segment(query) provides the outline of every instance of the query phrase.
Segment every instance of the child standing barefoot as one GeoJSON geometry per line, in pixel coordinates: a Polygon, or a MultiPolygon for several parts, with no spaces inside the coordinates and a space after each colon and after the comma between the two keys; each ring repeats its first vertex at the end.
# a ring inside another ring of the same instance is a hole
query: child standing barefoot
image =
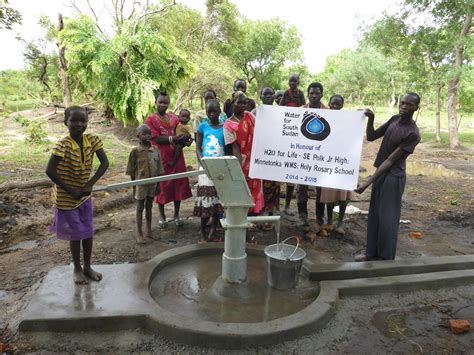
{"type": "MultiPolygon", "coordinates": [[[[350,191],[321,187],[320,202],[326,204],[328,218],[327,223],[320,232],[323,236],[328,234],[326,233],[333,230],[339,234],[344,235],[345,233],[343,222],[348,201],[350,201],[352,195],[350,191]],[[333,209],[336,203],[339,205],[338,222],[336,229],[334,229],[333,222],[333,209]]],[[[342,110],[344,103],[344,98],[340,95],[333,95],[329,100],[329,107],[333,110],[342,110]]],[[[324,215],[324,207],[322,211],[324,215]]]]}
{"type": "MultiPolygon", "coordinates": [[[[164,169],[159,151],[151,145],[151,128],[146,125],[142,125],[137,128],[137,136],[139,139],[139,145],[130,152],[126,173],[132,180],[149,178],[158,176],[164,173],[164,169]]],[[[152,205],[154,196],[159,194],[160,183],[156,183],[148,185],[133,186],[133,193],[134,197],[137,201],[136,215],[138,234],[136,238],[137,243],[142,244],[146,242],[142,229],[142,222],[143,210],[146,209],[146,224],[147,230],[146,237],[151,238],[152,205]]]]}
{"type": "Polygon", "coordinates": [[[46,169],[46,174],[55,184],[53,188],[53,201],[55,208],[54,224],[50,227],[50,231],[55,232],[58,238],[69,241],[74,265],[74,272],[73,277],[76,284],[88,284],[88,278],[98,282],[102,279],[102,275],[91,268],[91,257],[93,242],[93,208],[91,196],[92,187],[106,171],[109,163],[101,141],[96,135],[84,134],[88,123],[88,113],[83,107],[73,106],[66,109],[63,123],[68,127],[69,135],[61,139],[54,148],[46,169]],[[100,165],[91,179],[94,152],[100,161],[100,165]],[[80,254],[81,240],[82,241],[84,260],[83,269],[81,265],[80,254]]]}
{"type": "MultiPolygon", "coordinates": [[[[205,175],[200,175],[197,190],[197,197],[193,213],[196,216],[201,217],[201,233],[202,237],[200,241],[202,243],[209,241],[216,241],[216,232],[219,216],[223,212],[223,208],[219,200],[216,190],[212,181],[205,175]],[[211,229],[208,235],[206,232],[206,225],[212,217],[211,229]]],[[[218,100],[212,99],[206,103],[206,112],[209,122],[202,122],[198,128],[196,138],[196,152],[199,162],[204,157],[218,157],[224,155],[224,139],[223,124],[219,119],[221,112],[218,100]]]]}

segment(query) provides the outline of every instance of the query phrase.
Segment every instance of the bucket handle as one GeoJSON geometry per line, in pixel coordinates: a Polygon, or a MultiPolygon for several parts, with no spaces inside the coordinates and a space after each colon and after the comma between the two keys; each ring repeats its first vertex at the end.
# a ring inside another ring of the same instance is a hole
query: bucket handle
{"type": "Polygon", "coordinates": [[[282,241],[281,244],[285,244],[285,243],[287,240],[295,238],[297,241],[297,243],[293,252],[285,261],[287,261],[291,260],[291,258],[295,253],[297,250],[299,246],[299,238],[295,236],[290,236],[292,237],[289,237],[282,241]]]}

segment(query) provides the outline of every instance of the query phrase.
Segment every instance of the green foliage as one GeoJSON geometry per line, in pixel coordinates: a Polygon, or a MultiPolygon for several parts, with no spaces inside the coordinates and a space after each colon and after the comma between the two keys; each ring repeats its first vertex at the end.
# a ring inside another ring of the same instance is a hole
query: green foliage
{"type": "Polygon", "coordinates": [[[461,82],[459,94],[459,102],[461,111],[468,113],[474,113],[474,66],[466,66],[463,71],[463,74],[461,78],[461,82]]]}
{"type": "Polygon", "coordinates": [[[285,22],[278,19],[273,19],[262,21],[253,21],[245,20],[242,26],[242,34],[241,38],[235,45],[235,51],[232,56],[232,60],[243,73],[250,84],[255,80],[257,91],[266,85],[276,86],[281,79],[283,73],[281,69],[286,65],[299,63],[302,59],[301,42],[299,34],[294,26],[288,26],[285,22]]]}
{"type": "Polygon", "coordinates": [[[14,117],[14,121],[19,124],[23,127],[26,127],[30,125],[31,121],[26,117],[19,115],[18,115],[14,117]]]}
{"type": "Polygon", "coordinates": [[[237,51],[235,45],[242,41],[243,29],[241,25],[242,17],[237,8],[237,6],[228,0],[206,0],[206,6],[207,10],[206,14],[206,18],[208,21],[208,31],[213,34],[211,41],[214,48],[218,50],[218,52],[226,56],[232,57],[237,51]]]}
{"type": "Polygon", "coordinates": [[[26,129],[27,135],[28,136],[24,139],[29,143],[30,143],[38,145],[46,145],[50,143],[48,139],[48,134],[47,130],[43,127],[43,122],[42,122],[38,120],[30,121],[26,129]]]}
{"type": "Polygon", "coordinates": [[[206,89],[213,89],[221,100],[225,100],[227,96],[235,78],[239,76],[239,72],[232,64],[229,58],[221,55],[214,50],[207,49],[197,55],[192,55],[191,58],[196,67],[194,74],[188,79],[182,82],[179,88],[176,107],[181,107],[187,101],[190,105],[195,97],[201,97],[206,89]]]}
{"type": "Polygon", "coordinates": [[[125,123],[142,122],[154,107],[154,92],[159,91],[171,92],[175,91],[180,81],[188,77],[191,73],[193,68],[187,61],[184,53],[176,47],[173,39],[165,37],[146,26],[139,26],[134,33],[131,23],[125,22],[119,33],[107,40],[98,31],[90,18],[83,16],[77,19],[71,19],[66,22],[65,28],[60,34],[60,39],[67,49],[67,59],[69,63],[69,74],[80,79],[84,88],[92,89],[97,92],[97,97],[104,106],[112,109],[114,116],[125,123]]]}
{"type": "Polygon", "coordinates": [[[35,94],[40,92],[41,88],[38,82],[32,80],[28,72],[20,70],[7,70],[3,71],[0,71],[0,111],[6,112],[9,111],[19,111],[31,108],[35,106],[35,101],[31,99],[32,93],[35,94]]]}
{"type": "Polygon", "coordinates": [[[4,28],[8,30],[11,30],[13,25],[17,23],[18,24],[20,24],[22,20],[22,16],[20,12],[19,11],[8,6],[7,6],[9,1],[7,0],[0,0],[0,29],[4,28]]]}
{"type": "Polygon", "coordinates": [[[403,73],[399,72],[392,61],[373,48],[368,47],[355,50],[346,49],[335,55],[327,58],[324,72],[317,76],[314,80],[322,82],[325,88],[325,98],[335,94],[341,94],[349,102],[355,102],[366,105],[374,105],[380,102],[387,100],[394,94],[399,94],[406,90],[405,82],[399,79],[403,78],[403,73]]]}

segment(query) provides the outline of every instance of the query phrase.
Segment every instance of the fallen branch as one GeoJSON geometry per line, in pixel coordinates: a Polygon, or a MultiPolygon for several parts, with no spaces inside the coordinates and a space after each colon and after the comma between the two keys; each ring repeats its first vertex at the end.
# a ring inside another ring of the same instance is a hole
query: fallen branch
{"type": "Polygon", "coordinates": [[[31,189],[37,187],[49,187],[53,186],[53,182],[51,180],[47,179],[41,179],[37,180],[22,182],[8,182],[1,185],[0,186],[0,193],[3,193],[12,190],[16,189],[21,190],[31,189]]]}
{"type": "Polygon", "coordinates": [[[32,118],[31,120],[37,120],[44,119],[48,118],[52,116],[56,116],[56,112],[50,112],[50,113],[40,116],[32,118]]]}

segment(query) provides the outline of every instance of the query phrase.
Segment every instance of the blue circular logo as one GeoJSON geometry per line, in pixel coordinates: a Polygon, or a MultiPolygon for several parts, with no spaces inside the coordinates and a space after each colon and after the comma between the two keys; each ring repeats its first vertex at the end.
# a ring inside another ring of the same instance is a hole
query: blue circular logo
{"type": "Polygon", "coordinates": [[[301,131],[304,136],[309,139],[314,140],[321,141],[328,137],[330,133],[330,127],[328,122],[321,116],[316,113],[312,112],[305,112],[302,123],[301,127],[301,131]]]}

